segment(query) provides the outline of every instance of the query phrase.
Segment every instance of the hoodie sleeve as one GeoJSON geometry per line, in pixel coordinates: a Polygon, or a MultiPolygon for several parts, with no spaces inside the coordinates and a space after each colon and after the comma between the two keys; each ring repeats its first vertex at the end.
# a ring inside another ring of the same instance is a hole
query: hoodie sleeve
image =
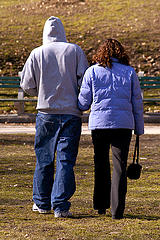
{"type": "Polygon", "coordinates": [[[77,59],[78,57],[77,61],[78,65],[77,63],[77,72],[78,86],[80,87],[82,83],[83,76],[85,72],[88,67],[88,62],[86,57],[82,49],[78,46],[77,45],[78,50],[77,59]]]}
{"type": "Polygon", "coordinates": [[[93,97],[92,96],[92,85],[91,78],[93,77],[91,77],[89,69],[85,72],[80,90],[80,92],[78,98],[78,106],[80,110],[85,111],[89,109],[92,102],[93,97]]]}
{"type": "Polygon", "coordinates": [[[23,90],[28,94],[32,96],[36,96],[38,95],[36,81],[35,77],[34,60],[33,55],[33,51],[32,51],[25,64],[22,71],[21,76],[21,80],[20,85],[23,90]]]}
{"type": "Polygon", "coordinates": [[[132,106],[135,124],[135,128],[134,132],[136,135],[140,135],[144,134],[144,126],[143,109],[143,103],[141,93],[140,84],[137,76],[134,70],[131,77],[132,83],[132,106]]]}

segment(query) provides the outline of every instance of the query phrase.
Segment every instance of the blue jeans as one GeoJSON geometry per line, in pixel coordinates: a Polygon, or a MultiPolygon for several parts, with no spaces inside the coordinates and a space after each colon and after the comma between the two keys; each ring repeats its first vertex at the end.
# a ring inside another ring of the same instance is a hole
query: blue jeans
{"type": "Polygon", "coordinates": [[[63,114],[58,115],[54,114],[46,114],[38,113],[36,120],[35,150],[37,160],[35,170],[33,181],[33,200],[40,209],[50,210],[52,206],[54,210],[58,212],[59,211],[69,210],[71,203],[68,201],[74,193],[76,188],[74,172],[74,167],[76,159],[78,152],[78,147],[80,138],[81,130],[81,118],[76,116],[63,114]],[[54,167],[55,153],[56,155],[56,166],[55,179],[54,176],[54,167]]]}

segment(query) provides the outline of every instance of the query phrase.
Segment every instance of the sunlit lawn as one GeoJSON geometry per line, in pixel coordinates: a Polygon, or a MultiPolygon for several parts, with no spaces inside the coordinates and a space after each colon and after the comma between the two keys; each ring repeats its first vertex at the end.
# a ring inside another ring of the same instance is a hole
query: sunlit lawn
{"type": "MultiPolygon", "coordinates": [[[[93,149],[90,136],[84,135],[81,138],[78,158],[75,170],[77,186],[77,190],[71,200],[72,204],[71,210],[73,213],[73,218],[67,219],[55,219],[53,214],[45,215],[31,212],[32,204],[32,181],[35,163],[34,145],[34,136],[30,135],[0,135],[0,226],[0,239],[17,240],[26,239],[63,240],[89,240],[97,239],[99,240],[112,239],[116,240],[123,239],[144,240],[155,239],[159,240],[160,232],[160,187],[159,183],[160,171],[159,173],[160,165],[159,157],[160,151],[159,143],[160,141],[160,135],[145,135],[141,137],[141,157],[140,161],[143,166],[143,170],[141,178],[135,181],[131,180],[128,181],[128,191],[126,203],[125,217],[121,220],[111,220],[110,209],[105,216],[100,216],[92,209],[93,175],[93,149]]],[[[129,161],[130,163],[135,139],[133,136],[130,152],[129,161]]]]}

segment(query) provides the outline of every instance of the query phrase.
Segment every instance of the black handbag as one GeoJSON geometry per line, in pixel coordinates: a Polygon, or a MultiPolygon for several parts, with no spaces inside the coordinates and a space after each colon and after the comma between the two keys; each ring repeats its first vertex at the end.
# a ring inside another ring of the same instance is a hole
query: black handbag
{"type": "Polygon", "coordinates": [[[128,166],[127,171],[127,177],[130,179],[139,179],[141,174],[142,167],[139,163],[139,136],[136,136],[135,150],[134,151],[133,162],[128,166]]]}

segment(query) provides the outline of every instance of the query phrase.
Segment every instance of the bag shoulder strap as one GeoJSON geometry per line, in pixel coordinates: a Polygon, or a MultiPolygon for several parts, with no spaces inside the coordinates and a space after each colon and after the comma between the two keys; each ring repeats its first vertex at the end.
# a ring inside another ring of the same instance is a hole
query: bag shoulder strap
{"type": "Polygon", "coordinates": [[[133,163],[135,163],[135,160],[138,165],[139,160],[139,137],[137,134],[136,139],[135,146],[133,159],[133,163]]]}

